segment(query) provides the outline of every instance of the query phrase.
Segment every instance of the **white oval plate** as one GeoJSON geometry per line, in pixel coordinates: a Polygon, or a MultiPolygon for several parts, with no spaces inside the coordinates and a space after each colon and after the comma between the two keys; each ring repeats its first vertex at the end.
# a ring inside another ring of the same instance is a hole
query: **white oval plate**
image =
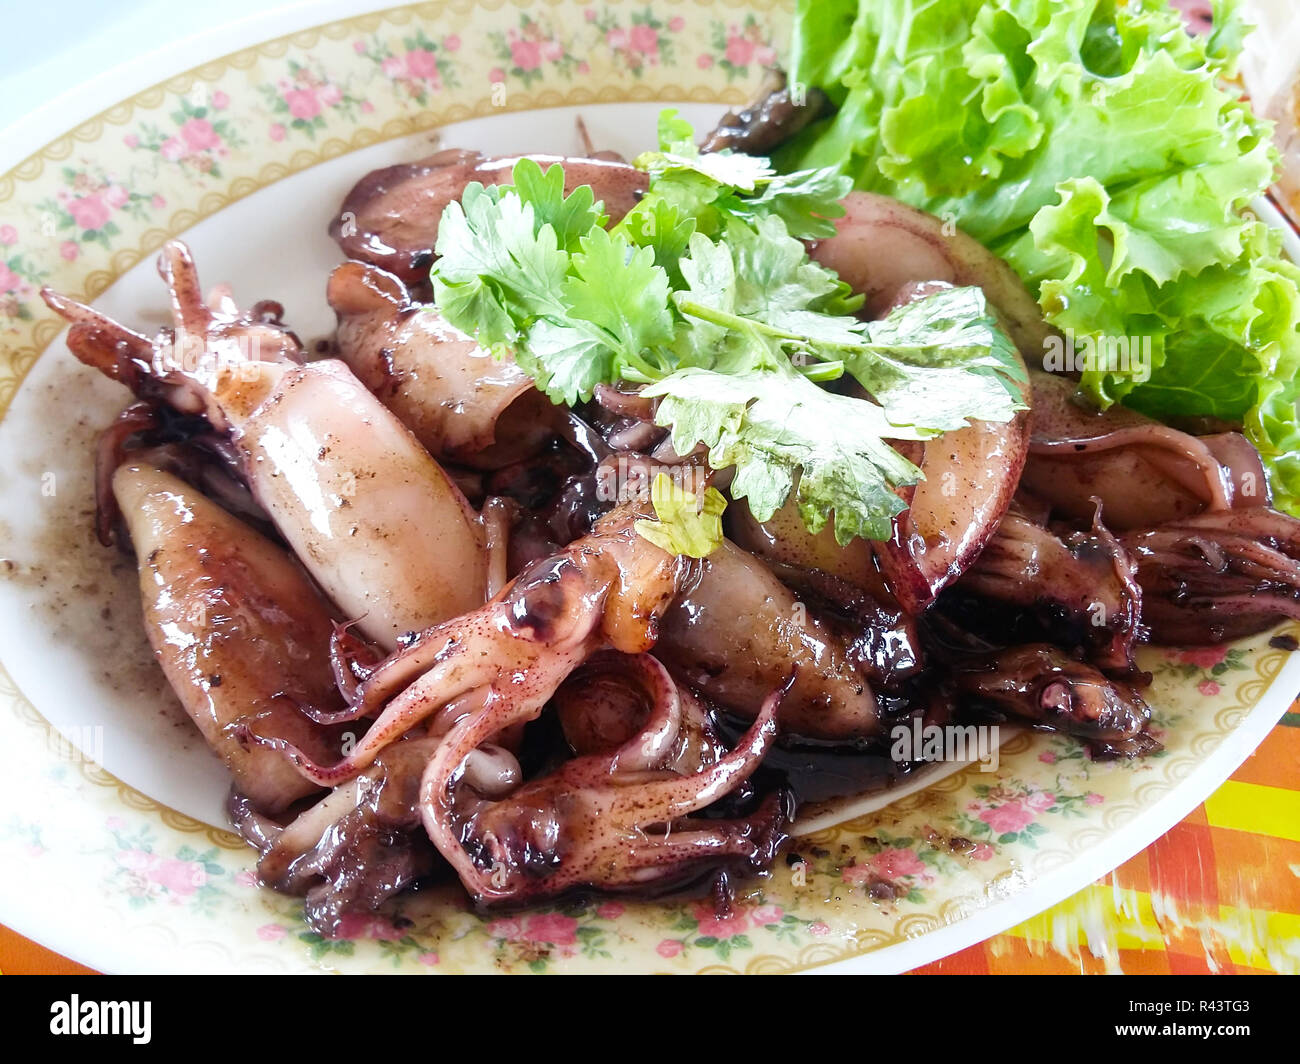
{"type": "Polygon", "coordinates": [[[331,331],[323,281],[339,256],[324,227],[346,189],[369,168],[426,154],[434,141],[492,152],[578,151],[575,117],[581,115],[597,144],[633,154],[651,142],[660,103],[678,103],[699,128],[748,95],[781,45],[787,17],[781,6],[711,1],[641,4],[548,1],[523,8],[451,2],[357,14],[357,4],[324,4],[231,27],[177,51],[197,66],[155,86],[157,65],[139,64],[81,88],[9,133],[0,170],[0,722],[0,921],[81,962],[109,971],[658,971],[905,970],[1002,931],[1088,884],[1153,841],[1203,800],[1254,748],[1300,688],[1300,658],[1267,647],[1267,635],[1218,652],[1148,654],[1164,754],[1131,764],[1091,763],[1069,739],[1024,733],[1006,740],[995,773],[972,766],[935,775],[928,787],[860,805],[848,823],[824,827],[795,841],[803,863],[749,885],[733,917],[718,921],[704,904],[593,902],[491,918],[470,913],[454,891],[409,898],[386,915],[356,919],[341,939],[324,941],[303,926],[296,901],[255,887],[252,856],[225,828],[221,804],[228,781],[168,694],[141,633],[133,563],[93,542],[89,444],[126,401],[125,392],[72,360],[34,289],[47,282],[139,327],[162,322],[166,303],[151,260],[162,240],[184,234],[207,284],[230,280],[241,303],[275,297],[305,340],[331,331]],[[868,898],[866,880],[891,883],[891,901],[868,898]]]}

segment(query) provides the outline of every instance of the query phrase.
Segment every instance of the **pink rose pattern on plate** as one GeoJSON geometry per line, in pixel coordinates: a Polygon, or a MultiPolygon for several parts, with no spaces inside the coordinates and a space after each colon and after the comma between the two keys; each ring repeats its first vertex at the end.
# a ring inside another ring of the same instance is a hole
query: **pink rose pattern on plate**
{"type": "MultiPolygon", "coordinates": [[[[1000,847],[1016,844],[1037,850],[1039,837],[1049,832],[1051,819],[1083,816],[1082,806],[1099,805],[1104,799],[1100,794],[1090,791],[1066,793],[1064,788],[1046,789],[1039,783],[1028,783],[1013,779],[1003,779],[995,784],[977,783],[970,787],[974,795],[956,821],[968,837],[1000,847]]],[[[1062,759],[1055,757],[1048,760],[1039,755],[1039,762],[1056,766],[1062,759]]]]}
{"type": "Polygon", "coordinates": [[[61,171],[61,180],[53,195],[40,202],[36,231],[38,244],[58,238],[60,257],[66,262],[74,262],[88,244],[97,244],[108,250],[117,247],[124,220],[143,222],[150,218],[153,208],[154,194],[143,190],[148,178],[133,171],[122,173],[87,164],[80,166],[64,166],[61,171]]]}
{"type": "Polygon", "coordinates": [[[699,54],[698,65],[704,70],[715,65],[725,73],[728,80],[748,78],[756,70],[760,71],[777,65],[779,56],[770,38],[770,31],[755,15],[750,14],[741,22],[713,21],[711,38],[712,50],[699,54]]]}
{"type": "Polygon", "coordinates": [[[686,21],[682,16],[663,17],[655,12],[654,8],[647,6],[626,16],[608,7],[587,10],[586,17],[600,34],[600,43],[616,63],[638,78],[649,68],[671,65],[676,62],[676,39],[685,27],[686,21]]]}
{"type": "Polygon", "coordinates": [[[340,118],[350,122],[359,121],[363,100],[329,77],[319,61],[289,59],[287,73],[272,83],[263,83],[259,88],[272,120],[267,128],[269,137],[275,141],[283,140],[291,134],[302,134],[312,141],[326,128],[331,119],[340,118]]]}
{"type": "Polygon", "coordinates": [[[14,321],[31,319],[32,315],[29,302],[46,275],[25,253],[19,250],[20,234],[17,228],[11,225],[2,225],[0,229],[0,324],[6,319],[14,321]]]}
{"type": "Polygon", "coordinates": [[[111,878],[114,886],[125,891],[130,906],[137,908],[159,902],[174,906],[188,906],[203,914],[214,914],[226,896],[226,885],[232,879],[219,860],[220,850],[215,846],[201,852],[186,844],[168,854],[159,851],[154,832],[148,824],[129,834],[123,827],[107,827],[117,846],[111,878]]]}
{"type": "Polygon", "coordinates": [[[125,146],[133,151],[153,151],[163,162],[187,168],[200,182],[205,176],[218,181],[223,177],[222,162],[229,157],[231,149],[243,147],[246,142],[238,130],[237,124],[224,113],[230,104],[229,96],[223,91],[209,93],[205,86],[199,85],[189,94],[178,98],[176,108],[168,116],[170,122],[167,127],[154,122],[145,122],[122,138],[125,146]]]}
{"type": "MultiPolygon", "coordinates": [[[[435,40],[422,28],[396,41],[386,41],[377,35],[353,41],[353,51],[373,62],[401,100],[420,107],[428,106],[435,94],[459,87],[460,82],[453,56],[460,49],[461,41],[458,35],[450,33],[435,40]]],[[[362,98],[358,105],[363,113],[371,113],[374,105],[362,98]]]]}
{"type": "Polygon", "coordinates": [[[516,78],[525,86],[531,86],[554,74],[569,80],[589,72],[589,64],[575,52],[573,38],[562,36],[552,21],[525,14],[520,16],[518,26],[488,35],[499,62],[488,71],[488,80],[494,84],[503,83],[510,77],[516,78]]]}

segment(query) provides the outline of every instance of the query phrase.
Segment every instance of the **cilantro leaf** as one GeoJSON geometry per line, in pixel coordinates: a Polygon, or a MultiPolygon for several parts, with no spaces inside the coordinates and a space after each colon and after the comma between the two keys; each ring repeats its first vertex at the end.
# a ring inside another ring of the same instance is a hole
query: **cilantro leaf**
{"type": "Polygon", "coordinates": [[[726,243],[713,243],[696,234],[690,241],[690,258],[681,264],[688,287],[673,297],[682,313],[700,321],[690,335],[695,345],[687,364],[704,365],[722,356],[742,328],[756,329],[780,346],[798,368],[824,362],[832,378],[841,365],[881,404],[894,427],[923,425],[943,432],[979,420],[1005,421],[1025,407],[1023,389],[1028,377],[1010,341],[999,329],[980,288],[943,289],[896,309],[880,321],[866,323],[838,311],[857,302],[845,300],[842,285],[833,273],[808,260],[801,244],[789,238],[778,219],[767,218],[754,230],[732,224],[726,243]]]}
{"type": "Polygon", "coordinates": [[[833,514],[835,537],[843,545],[855,537],[888,539],[893,517],[906,506],[892,488],[918,482],[921,471],[885,442],[886,437],[920,438],[918,434],[893,428],[876,405],[823,390],[792,369],[772,367],[728,373],[696,368],[683,369],[644,390],[647,395],[661,397],[656,423],[670,428],[674,445],[682,454],[700,442],[707,446],[709,464],[715,468],[736,467],[730,490],[732,497],[746,499],[757,521],[769,520],[793,493],[803,521],[813,534],[821,530],[833,514]]]}
{"type": "Polygon", "coordinates": [[[657,521],[639,520],[633,524],[637,533],[669,553],[698,558],[705,558],[721,545],[723,538],[721,516],[727,504],[724,496],[716,488],[708,487],[701,497],[687,491],[666,474],[658,473],[651,485],[650,494],[657,521]]]}
{"type": "Polygon", "coordinates": [[[518,334],[502,328],[503,313],[516,322],[545,314],[563,314],[565,309],[556,297],[568,269],[568,256],[559,246],[551,223],[539,224],[532,204],[513,193],[470,183],[459,203],[451,202],[443,212],[435,249],[439,255],[432,272],[436,301],[453,325],[477,336],[488,347],[513,341],[518,334]],[[443,298],[438,286],[469,286],[474,298],[443,298]],[[467,319],[466,314],[477,305],[489,311],[487,324],[467,319]],[[481,281],[481,290],[471,283],[481,281]]]}
{"type": "Polygon", "coordinates": [[[655,264],[653,249],[633,248],[622,234],[612,234],[595,227],[581,240],[581,250],[572,256],[570,274],[563,284],[563,298],[570,318],[618,352],[622,363],[650,372],[641,353],[669,341],[673,334],[673,320],[668,308],[669,282],[666,272],[655,264]]]}
{"type": "Polygon", "coordinates": [[[603,227],[606,220],[601,204],[596,203],[591,185],[581,185],[566,197],[564,193],[565,175],[562,166],[553,164],[544,172],[535,160],[525,157],[519,160],[512,173],[513,189],[522,201],[533,207],[536,228],[549,224],[555,233],[560,247],[570,253],[576,250],[581,239],[597,227],[603,227]]]}
{"type": "Polygon", "coordinates": [[[760,194],[751,198],[737,198],[731,209],[737,216],[753,222],[767,214],[780,218],[792,236],[802,239],[823,239],[834,235],[836,231],[834,220],[845,213],[840,201],[852,190],[852,179],[827,168],[777,174],[763,185],[760,194]]]}
{"type": "Polygon", "coordinates": [[[766,159],[729,151],[702,153],[694,143],[694,129],[673,109],[665,109],[659,119],[660,151],[641,154],[633,164],[652,175],[651,197],[667,201],[698,219],[697,230],[713,237],[725,230],[727,219],[733,217],[754,223],[769,215],[781,219],[792,236],[805,240],[832,236],[835,230],[833,219],[843,216],[841,201],[852,187],[852,180],[831,167],[779,175],[766,159]]]}
{"type": "Polygon", "coordinates": [[[848,371],[882,405],[892,425],[921,425],[945,431],[961,428],[973,420],[1004,422],[1026,407],[1024,389],[1028,376],[1010,340],[1000,331],[979,287],[944,289],[893,310],[886,318],[865,325],[871,343],[859,351],[843,347],[838,353],[848,371]]]}
{"type": "Polygon", "coordinates": [[[599,383],[618,379],[615,352],[599,338],[578,327],[541,319],[529,329],[525,342],[515,347],[515,361],[555,403],[573,404],[590,397],[599,383]]]}
{"type": "Polygon", "coordinates": [[[684,284],[679,265],[680,261],[687,253],[690,239],[696,230],[696,218],[681,206],[665,198],[657,197],[644,197],[624,218],[615,231],[624,233],[629,241],[639,247],[648,247],[653,251],[655,263],[666,271],[674,287],[680,287],[684,284]]]}

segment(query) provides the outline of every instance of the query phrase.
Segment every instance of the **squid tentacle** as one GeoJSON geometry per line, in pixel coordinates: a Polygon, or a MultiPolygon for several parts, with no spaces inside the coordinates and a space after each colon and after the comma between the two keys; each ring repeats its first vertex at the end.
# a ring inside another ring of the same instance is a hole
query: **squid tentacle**
{"type": "Polygon", "coordinates": [[[584,756],[568,762],[552,774],[526,784],[502,799],[486,801],[467,786],[466,759],[489,739],[533,710],[514,700],[465,720],[447,735],[426,768],[420,786],[420,812],[429,837],[479,901],[487,902],[553,896],[581,886],[616,889],[698,872],[707,859],[743,857],[757,863],[772,859],[788,812],[788,801],[770,798],[754,816],[742,821],[691,821],[682,819],[734,790],[751,775],[775,740],[777,710],[793,682],[793,677],[766,698],[751,727],[729,753],[692,776],[652,770],[621,772],[613,768],[630,752],[637,752],[647,736],[658,734],[659,719],[672,713],[666,704],[652,711],[647,726],[612,754],[584,756]]]}

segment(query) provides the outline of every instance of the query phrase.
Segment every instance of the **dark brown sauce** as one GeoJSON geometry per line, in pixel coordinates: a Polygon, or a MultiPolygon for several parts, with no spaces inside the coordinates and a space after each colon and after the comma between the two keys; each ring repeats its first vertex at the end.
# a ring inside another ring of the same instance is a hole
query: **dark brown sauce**
{"type": "MultiPolygon", "coordinates": [[[[803,814],[812,806],[840,799],[855,798],[888,790],[906,779],[921,765],[895,761],[890,757],[889,746],[877,740],[864,740],[854,743],[837,743],[802,740],[795,742],[779,740],[767,754],[754,782],[760,793],[783,784],[793,792],[799,814],[803,814]]],[[[715,723],[726,744],[733,747],[750,723],[724,714],[715,714],[715,723]]]]}

